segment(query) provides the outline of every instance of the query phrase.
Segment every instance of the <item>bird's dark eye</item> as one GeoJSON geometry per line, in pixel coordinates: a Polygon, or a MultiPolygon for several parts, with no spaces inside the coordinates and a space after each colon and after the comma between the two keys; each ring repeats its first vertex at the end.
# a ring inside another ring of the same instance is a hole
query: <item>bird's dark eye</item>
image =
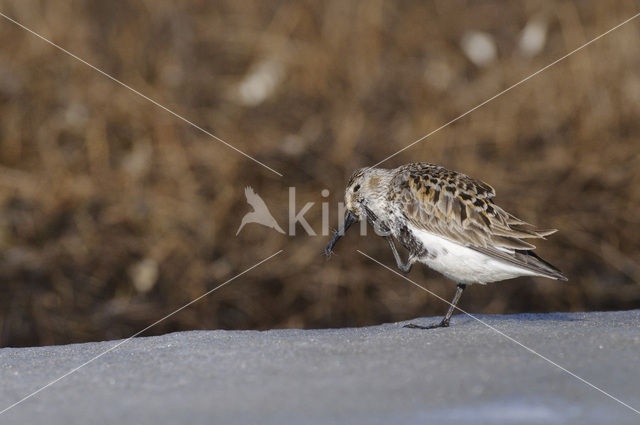
{"type": "Polygon", "coordinates": [[[361,186],[359,184],[355,186],[354,185],[353,191],[356,192],[360,189],[361,186]]]}

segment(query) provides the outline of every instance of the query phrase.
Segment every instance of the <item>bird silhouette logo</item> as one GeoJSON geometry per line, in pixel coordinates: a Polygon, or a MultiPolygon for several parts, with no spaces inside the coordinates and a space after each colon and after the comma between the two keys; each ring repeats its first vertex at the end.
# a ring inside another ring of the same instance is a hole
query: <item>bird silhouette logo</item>
{"type": "Polygon", "coordinates": [[[245,188],[245,194],[247,202],[254,210],[246,214],[245,214],[236,233],[236,237],[247,223],[256,223],[267,227],[272,228],[281,233],[284,234],[285,232],[278,224],[270,212],[263,199],[249,186],[245,188]]]}

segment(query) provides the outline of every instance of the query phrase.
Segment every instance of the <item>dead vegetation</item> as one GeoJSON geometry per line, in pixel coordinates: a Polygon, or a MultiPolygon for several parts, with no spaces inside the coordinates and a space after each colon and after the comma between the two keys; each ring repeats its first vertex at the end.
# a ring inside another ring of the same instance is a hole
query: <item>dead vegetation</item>
{"type": "MultiPolygon", "coordinates": [[[[300,226],[294,238],[251,223],[236,237],[242,215],[248,211],[243,188],[250,185],[264,198],[282,227],[287,230],[288,186],[297,187],[298,208],[310,201],[316,203],[306,217],[318,233],[321,228],[321,202],[331,202],[333,228],[339,223],[334,207],[352,170],[379,161],[636,13],[634,1],[414,2],[204,2],[134,1],[124,2],[76,1],[63,4],[20,0],[3,3],[5,13],[284,174],[282,179],[0,17],[0,272],[0,346],[66,343],[127,337],[281,248],[285,253],[148,331],[149,335],[187,329],[357,326],[444,313],[447,306],[354,252],[356,247],[392,265],[387,245],[380,238],[348,236],[329,262],[320,254],[329,237],[308,237],[300,226]],[[324,188],[331,192],[327,200],[319,195],[324,188]]],[[[640,307],[640,67],[639,22],[632,22],[388,161],[389,168],[411,161],[431,161],[485,180],[497,188],[497,202],[516,215],[540,226],[561,229],[539,248],[539,253],[563,270],[571,280],[566,284],[534,278],[470,288],[460,307],[478,313],[623,309],[640,307]]],[[[448,299],[456,287],[441,276],[417,267],[410,277],[448,299]]]]}

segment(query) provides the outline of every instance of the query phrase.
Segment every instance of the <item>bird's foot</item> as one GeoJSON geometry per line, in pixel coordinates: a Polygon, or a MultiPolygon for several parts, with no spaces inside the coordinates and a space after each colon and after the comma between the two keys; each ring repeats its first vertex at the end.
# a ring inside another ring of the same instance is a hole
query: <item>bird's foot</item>
{"type": "Polygon", "coordinates": [[[418,325],[411,323],[404,326],[404,328],[419,329],[432,329],[444,327],[449,327],[450,322],[446,319],[443,319],[442,321],[436,324],[425,326],[418,325]]]}

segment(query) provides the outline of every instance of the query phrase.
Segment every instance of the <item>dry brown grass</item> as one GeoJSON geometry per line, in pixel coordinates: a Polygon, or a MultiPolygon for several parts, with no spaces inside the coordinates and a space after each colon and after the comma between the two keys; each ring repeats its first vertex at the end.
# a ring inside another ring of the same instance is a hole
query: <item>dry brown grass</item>
{"type": "MultiPolygon", "coordinates": [[[[328,237],[284,236],[253,224],[235,236],[242,215],[248,211],[242,188],[250,184],[265,199],[284,228],[287,222],[287,188],[295,185],[299,202],[321,202],[320,191],[328,187],[332,206],[341,198],[346,178],[355,168],[371,165],[620,22],[638,11],[633,1],[419,2],[176,2],[148,0],[112,3],[96,1],[55,2],[3,1],[2,11],[285,174],[281,179],[8,22],[0,18],[0,346],[54,344],[125,337],[281,248],[284,254],[152,329],[149,334],[189,329],[356,326],[444,313],[446,306],[354,252],[357,247],[390,264],[393,260],[383,240],[348,236],[329,262],[320,255],[328,237]],[[263,61],[279,64],[283,79],[261,104],[250,106],[239,101],[237,86],[263,61]],[[488,32],[497,41],[498,59],[486,67],[476,67],[463,54],[459,42],[470,29],[488,32]],[[549,23],[546,47],[532,59],[517,53],[520,30],[535,16],[549,23]]],[[[422,160],[438,163],[488,181],[497,189],[499,204],[532,223],[561,229],[538,250],[568,275],[567,285],[543,279],[526,279],[470,289],[460,305],[476,313],[639,308],[640,304],[640,40],[640,20],[622,28],[389,161],[387,167],[422,160]]],[[[410,277],[448,298],[455,286],[429,270],[414,268],[410,277]]],[[[320,209],[317,204],[306,217],[319,231],[320,209]]]]}

